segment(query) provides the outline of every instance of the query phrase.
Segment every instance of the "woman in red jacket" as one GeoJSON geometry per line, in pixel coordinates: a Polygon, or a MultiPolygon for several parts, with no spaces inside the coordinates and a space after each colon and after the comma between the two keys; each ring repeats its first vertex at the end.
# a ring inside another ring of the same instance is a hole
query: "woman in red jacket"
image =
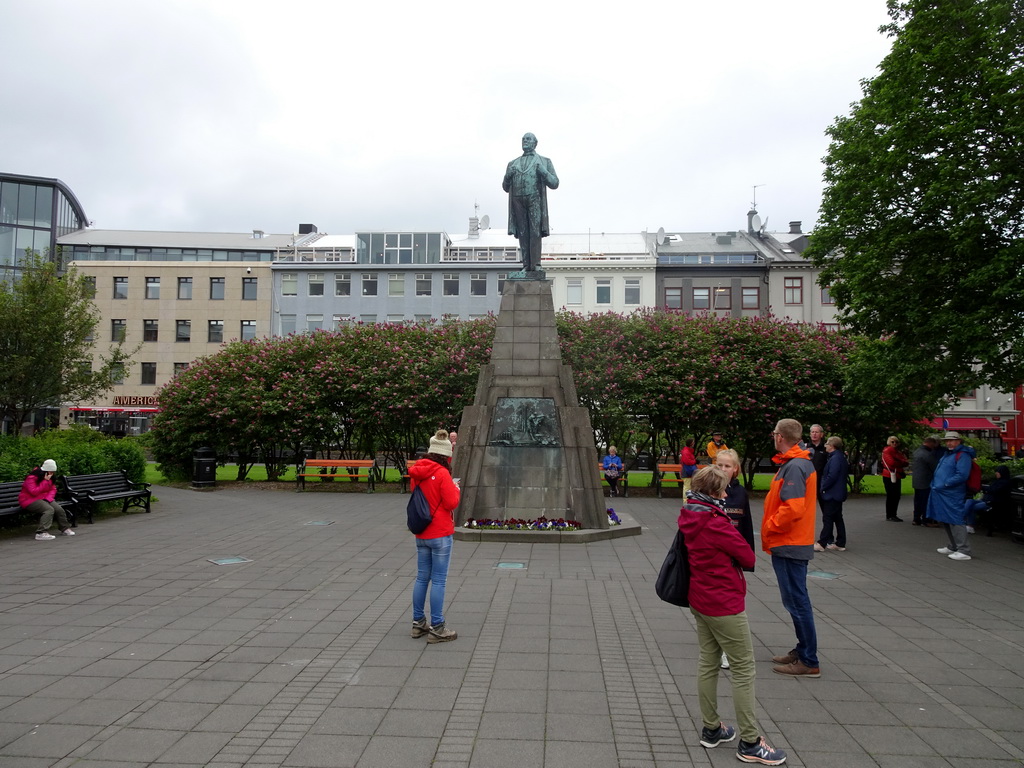
{"type": "Polygon", "coordinates": [[[894,436],[890,436],[887,441],[887,445],[883,450],[881,459],[883,483],[886,495],[886,520],[893,522],[903,522],[897,515],[897,511],[902,491],[902,480],[906,475],[906,468],[909,464],[909,459],[899,450],[899,439],[894,436]]]}
{"type": "Polygon", "coordinates": [[[69,536],[75,535],[68,522],[66,514],[62,507],[55,502],[57,490],[53,477],[57,469],[55,461],[49,458],[39,467],[34,468],[26,477],[19,495],[19,505],[29,513],[41,515],[35,536],[35,540],[52,540],[56,537],[48,533],[54,517],[56,516],[60,533],[69,536]]]}
{"type": "Polygon", "coordinates": [[[754,712],[755,698],[754,688],[755,670],[752,642],[745,610],[746,584],[742,569],[754,567],[755,555],[750,545],[733,525],[724,509],[727,485],[731,479],[723,469],[716,466],[707,466],[697,472],[678,520],[687,547],[690,576],[688,596],[691,612],[695,618],[700,652],[698,664],[698,695],[703,723],[700,742],[706,749],[734,740],[737,731],[720,720],[717,703],[717,686],[721,656],[726,653],[731,663],[733,697],[740,737],[737,756],[741,761],[780,766],[786,759],[785,752],[770,746],[759,733],[754,712]]]}
{"type": "Polygon", "coordinates": [[[444,596],[452,546],[454,529],[453,511],[459,503],[460,490],[450,473],[450,462],[453,449],[446,430],[438,430],[430,440],[428,452],[408,470],[412,489],[420,487],[430,506],[432,521],[422,533],[416,535],[417,557],[417,574],[413,591],[413,623],[411,637],[418,638],[426,635],[428,644],[455,640],[458,634],[446,626],[443,610],[444,596]],[[428,583],[430,587],[430,623],[424,613],[428,583]]]}

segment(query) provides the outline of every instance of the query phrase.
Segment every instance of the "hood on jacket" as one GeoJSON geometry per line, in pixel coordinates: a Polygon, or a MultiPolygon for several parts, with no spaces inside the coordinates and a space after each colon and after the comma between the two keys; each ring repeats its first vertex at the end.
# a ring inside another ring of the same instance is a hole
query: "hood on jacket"
{"type": "Polygon", "coordinates": [[[778,453],[772,457],[772,461],[777,464],[782,464],[794,458],[801,458],[810,459],[810,451],[802,448],[800,444],[796,444],[784,453],[778,453]]]}
{"type": "Polygon", "coordinates": [[[700,500],[689,500],[681,509],[677,524],[687,540],[692,540],[701,529],[708,523],[715,512],[724,512],[721,508],[700,500]]]}
{"type": "Polygon", "coordinates": [[[410,477],[415,479],[418,483],[429,477],[439,469],[442,468],[440,464],[430,459],[419,459],[408,471],[410,477]]]}

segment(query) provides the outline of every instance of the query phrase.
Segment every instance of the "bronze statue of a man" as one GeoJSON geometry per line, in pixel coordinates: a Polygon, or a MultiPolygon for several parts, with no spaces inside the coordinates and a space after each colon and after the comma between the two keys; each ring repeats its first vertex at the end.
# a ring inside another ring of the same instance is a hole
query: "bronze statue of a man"
{"type": "Polygon", "coordinates": [[[523,155],[508,163],[502,184],[503,190],[509,194],[508,234],[515,236],[519,242],[525,272],[534,272],[539,269],[541,258],[541,240],[550,234],[546,189],[558,189],[559,181],[552,164],[548,158],[536,154],[537,138],[531,133],[526,133],[522,139],[523,155]]]}

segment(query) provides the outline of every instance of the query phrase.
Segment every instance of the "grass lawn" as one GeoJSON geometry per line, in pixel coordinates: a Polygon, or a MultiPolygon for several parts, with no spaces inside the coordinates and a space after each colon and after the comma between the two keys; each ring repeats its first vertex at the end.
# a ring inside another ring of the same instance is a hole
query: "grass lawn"
{"type": "MultiPolygon", "coordinates": [[[[884,490],[881,477],[873,475],[862,479],[862,493],[884,495],[884,490]]],[[[629,476],[630,486],[634,488],[646,488],[651,485],[652,472],[632,472],[629,476]]],[[[167,484],[167,480],[158,470],[155,463],[147,463],[145,482],[156,485],[167,484]]],[[[216,478],[218,482],[235,482],[237,475],[237,468],[233,465],[217,467],[216,478]]],[[[760,473],[754,476],[754,492],[766,493],[773,475],[768,473],[760,473]]],[[[265,466],[257,465],[250,470],[246,482],[259,482],[267,480],[265,466]]],[[[396,468],[388,468],[385,475],[385,482],[397,484],[401,478],[396,468]]],[[[291,466],[281,478],[281,482],[295,482],[295,469],[291,466]]],[[[902,493],[911,496],[913,492],[909,478],[903,481],[902,493]]],[[[677,487],[673,483],[672,488],[677,487]]]]}

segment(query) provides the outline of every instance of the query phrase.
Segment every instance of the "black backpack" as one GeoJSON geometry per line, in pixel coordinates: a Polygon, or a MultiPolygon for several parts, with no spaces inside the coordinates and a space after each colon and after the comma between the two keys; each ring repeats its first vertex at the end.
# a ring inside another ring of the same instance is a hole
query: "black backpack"
{"type": "Polygon", "coordinates": [[[657,594],[662,600],[681,607],[689,607],[688,592],[690,578],[690,569],[688,559],[688,553],[683,533],[679,529],[667,554],[657,578],[655,586],[657,594]]]}
{"type": "Polygon", "coordinates": [[[408,529],[414,534],[420,534],[430,525],[432,518],[429,503],[424,494],[420,486],[413,489],[407,507],[407,521],[408,529]]]}

